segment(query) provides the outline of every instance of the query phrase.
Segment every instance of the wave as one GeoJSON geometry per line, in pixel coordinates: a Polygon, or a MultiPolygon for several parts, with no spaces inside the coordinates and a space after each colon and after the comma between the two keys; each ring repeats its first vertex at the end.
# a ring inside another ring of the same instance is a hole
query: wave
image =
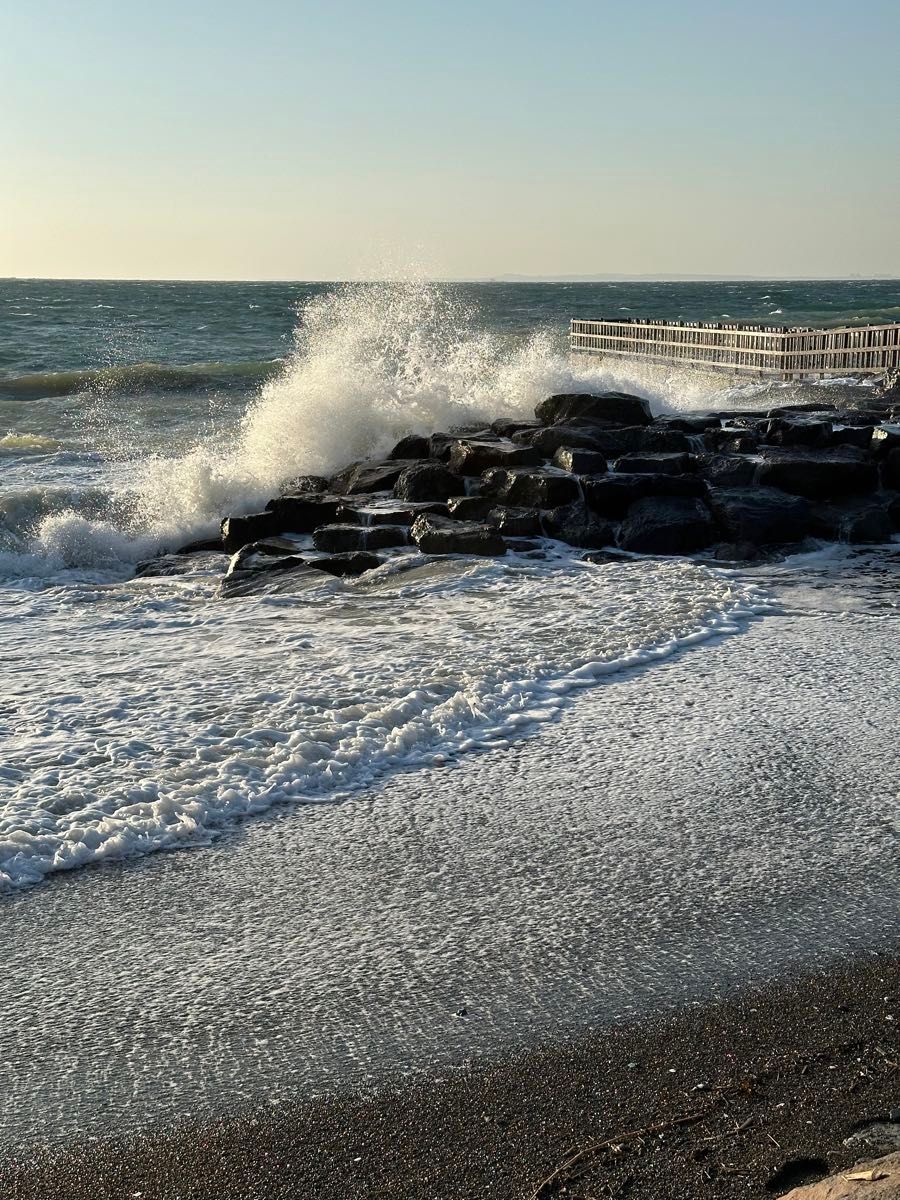
{"type": "Polygon", "coordinates": [[[277,373],[281,367],[281,360],[203,363],[182,365],[149,362],[123,366],[97,367],[63,371],[42,372],[0,377],[0,399],[24,401],[62,397],[82,393],[106,395],[132,395],[155,391],[182,392],[238,384],[258,383],[277,373]]]}
{"type": "Polygon", "coordinates": [[[57,450],[61,444],[56,440],[45,435],[22,433],[11,431],[0,438],[0,455],[18,455],[30,453],[46,454],[57,450]]]}

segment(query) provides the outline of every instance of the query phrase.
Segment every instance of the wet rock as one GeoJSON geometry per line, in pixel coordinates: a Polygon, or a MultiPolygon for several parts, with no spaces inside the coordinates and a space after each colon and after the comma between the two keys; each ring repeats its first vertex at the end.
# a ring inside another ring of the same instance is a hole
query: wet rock
{"type": "Polygon", "coordinates": [[[331,482],[331,488],[334,493],[340,495],[351,495],[391,490],[403,471],[412,465],[414,460],[396,460],[379,462],[365,461],[353,464],[335,476],[331,482]]]}
{"type": "Polygon", "coordinates": [[[266,536],[271,532],[281,533],[288,532],[300,534],[310,533],[320,525],[334,522],[343,499],[337,495],[317,493],[317,494],[278,497],[269,502],[267,507],[272,515],[272,529],[260,533],[257,537],[266,536]]]}
{"type": "Polygon", "coordinates": [[[792,494],[820,500],[828,500],[847,495],[862,494],[873,491],[878,485],[878,474],[875,465],[861,452],[850,446],[833,450],[817,451],[797,449],[782,451],[766,448],[756,478],[761,485],[775,487],[792,494]]]}
{"type": "Polygon", "coordinates": [[[358,503],[340,503],[335,516],[338,522],[362,525],[411,525],[417,516],[425,512],[447,515],[447,505],[443,502],[408,502],[404,504],[381,500],[373,500],[367,503],[367,498],[363,497],[358,503]]]}
{"type": "Polygon", "coordinates": [[[588,508],[602,517],[615,520],[623,518],[634,501],[651,496],[691,498],[704,498],[707,488],[704,482],[692,475],[680,476],[645,473],[631,474],[610,474],[603,476],[586,478],[582,480],[584,498],[588,508]]]}
{"type": "Polygon", "coordinates": [[[833,427],[827,443],[835,446],[848,445],[863,449],[872,449],[874,428],[871,424],[840,427],[833,427]]]}
{"type": "Polygon", "coordinates": [[[759,549],[750,542],[735,542],[721,543],[713,548],[711,556],[715,561],[736,562],[751,562],[756,561],[761,557],[759,549]]]}
{"type": "Polygon", "coordinates": [[[815,507],[812,518],[812,532],[814,536],[830,540],[852,543],[882,543],[890,540],[894,532],[894,523],[885,504],[873,501],[848,506],[822,505],[815,507]]]}
{"type": "Polygon", "coordinates": [[[637,426],[607,428],[597,425],[573,425],[552,426],[527,435],[531,440],[531,444],[545,457],[551,457],[561,448],[590,450],[609,458],[615,458],[631,452],[689,452],[691,445],[688,435],[676,430],[637,426]]]}
{"type": "Polygon", "coordinates": [[[383,560],[376,555],[368,552],[358,552],[338,553],[325,557],[306,559],[306,565],[313,570],[324,572],[336,576],[358,576],[381,565],[383,560]]]}
{"type": "Polygon", "coordinates": [[[834,403],[817,400],[809,402],[803,402],[782,406],[774,407],[768,410],[766,414],[767,418],[789,417],[794,414],[805,413],[813,413],[833,411],[836,407],[834,403]]]}
{"type": "Polygon", "coordinates": [[[871,448],[876,454],[883,455],[895,449],[900,448],[900,426],[888,424],[879,426],[873,429],[871,440],[871,448]]]}
{"type": "Polygon", "coordinates": [[[614,462],[613,467],[614,472],[635,473],[646,473],[680,475],[692,472],[696,464],[693,456],[689,454],[652,453],[650,454],[632,454],[621,457],[614,462]]]}
{"type": "Polygon", "coordinates": [[[544,548],[543,544],[538,540],[522,537],[505,538],[508,550],[518,553],[528,553],[530,557],[545,557],[544,548]]]}
{"type": "Polygon", "coordinates": [[[136,564],[134,571],[134,577],[167,577],[181,575],[187,573],[191,566],[187,559],[176,555],[162,555],[153,559],[141,561],[136,564]]]}
{"type": "Polygon", "coordinates": [[[765,487],[732,489],[710,488],[708,504],[718,523],[729,538],[737,542],[749,542],[759,545],[800,542],[812,533],[812,507],[806,500],[771,488],[765,487]]]}
{"type": "Polygon", "coordinates": [[[479,476],[487,469],[494,466],[538,466],[541,461],[541,456],[534,448],[510,443],[461,440],[452,444],[448,463],[451,471],[464,476],[479,476]]]}
{"type": "Polygon", "coordinates": [[[769,420],[764,433],[764,438],[767,443],[775,445],[817,447],[827,445],[832,431],[831,422],[803,420],[795,421],[779,417],[769,420]]]}
{"type": "Polygon", "coordinates": [[[430,457],[430,440],[427,436],[415,435],[407,435],[396,444],[388,456],[392,460],[404,460],[408,461],[430,457]]]}
{"type": "Polygon", "coordinates": [[[461,479],[450,472],[442,463],[426,461],[407,466],[398,477],[393,487],[393,496],[397,499],[417,501],[447,501],[450,497],[465,494],[465,484],[461,479]]]}
{"type": "Polygon", "coordinates": [[[730,427],[723,427],[718,429],[707,430],[703,435],[703,445],[711,450],[728,453],[754,453],[759,441],[759,436],[756,432],[749,430],[742,430],[730,427]]]}
{"type": "Polygon", "coordinates": [[[548,509],[562,506],[581,498],[581,490],[578,480],[570,475],[547,470],[491,468],[483,476],[485,493],[515,507],[542,508],[548,509]]]}
{"type": "Polygon", "coordinates": [[[526,508],[513,508],[496,506],[492,508],[488,514],[487,523],[507,537],[529,537],[541,534],[541,526],[539,513],[535,510],[526,508]]]}
{"type": "Polygon", "coordinates": [[[452,498],[446,503],[447,515],[455,520],[486,522],[490,512],[495,508],[496,503],[492,498],[483,496],[461,496],[452,498]]]}
{"type": "Polygon", "coordinates": [[[632,504],[619,530],[618,544],[620,548],[634,552],[667,555],[689,554],[707,547],[718,539],[718,530],[710,512],[700,499],[685,497],[654,497],[639,499],[632,504]]]}
{"type": "Polygon", "coordinates": [[[593,550],[583,555],[581,561],[588,562],[596,565],[621,564],[626,563],[633,560],[630,555],[612,548],[606,548],[601,550],[593,550]]]}
{"type": "Polygon", "coordinates": [[[535,430],[542,427],[540,421],[522,421],[505,418],[501,418],[492,422],[490,428],[497,435],[504,438],[510,438],[515,434],[527,430],[535,430]]]}
{"type": "Polygon", "coordinates": [[[893,490],[900,490],[900,445],[896,448],[890,449],[885,455],[881,464],[881,479],[883,487],[893,490]]]}
{"type": "Polygon", "coordinates": [[[758,465],[755,461],[738,455],[719,454],[710,456],[702,456],[698,463],[698,474],[712,486],[723,487],[744,487],[753,483],[758,465]]]}
{"type": "Polygon", "coordinates": [[[598,394],[561,394],[548,397],[536,406],[535,413],[538,419],[548,425],[573,421],[600,421],[623,425],[650,425],[653,419],[648,402],[634,395],[616,392],[598,394]]]}
{"type": "Polygon", "coordinates": [[[446,463],[449,459],[454,444],[458,439],[456,436],[444,433],[434,433],[429,439],[429,452],[428,456],[433,460],[446,463]]]}
{"type": "Polygon", "coordinates": [[[278,536],[274,536],[256,542],[243,549],[249,552],[269,556],[278,556],[296,554],[299,549],[297,542],[290,539],[278,536]]]}
{"type": "Polygon", "coordinates": [[[282,494],[295,494],[327,492],[329,485],[328,480],[322,477],[311,475],[301,475],[285,483],[280,490],[282,494]]]}
{"type": "Polygon", "coordinates": [[[711,428],[718,427],[720,423],[719,417],[712,415],[699,415],[694,417],[658,417],[655,422],[655,426],[695,435],[700,434],[711,428]]]}
{"type": "Polygon", "coordinates": [[[541,514],[541,521],[545,535],[565,542],[570,545],[587,549],[598,549],[615,543],[615,528],[610,522],[602,520],[589,510],[583,502],[579,501],[569,505],[549,510],[541,514]]]}
{"type": "Polygon", "coordinates": [[[407,529],[399,526],[383,525],[366,526],[346,524],[335,524],[320,527],[313,532],[313,543],[316,549],[331,553],[371,550],[406,545],[408,540],[407,529]]]}
{"type": "Polygon", "coordinates": [[[174,553],[178,555],[189,555],[201,553],[226,553],[221,536],[216,538],[193,541],[177,549],[174,553]]]}
{"type": "Polygon", "coordinates": [[[495,530],[484,524],[456,521],[436,515],[426,514],[417,518],[411,529],[411,537],[423,553],[436,555],[451,554],[466,554],[482,556],[498,556],[506,553],[505,541],[495,530]]]}
{"type": "Polygon", "coordinates": [[[592,451],[565,446],[558,448],[553,456],[553,465],[565,471],[576,475],[599,474],[607,471],[607,461],[605,455],[592,451]]]}
{"type": "Polygon", "coordinates": [[[247,544],[280,532],[280,527],[273,512],[267,511],[262,513],[226,517],[223,521],[221,527],[223,547],[227,553],[232,554],[247,544]]]}

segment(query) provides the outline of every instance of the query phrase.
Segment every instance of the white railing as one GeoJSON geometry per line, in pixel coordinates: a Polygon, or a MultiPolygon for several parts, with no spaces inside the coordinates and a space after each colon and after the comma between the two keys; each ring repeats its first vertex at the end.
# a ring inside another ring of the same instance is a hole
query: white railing
{"type": "Polygon", "coordinates": [[[635,318],[614,320],[571,320],[570,349],[579,352],[648,358],[657,361],[750,373],[784,379],[830,375],[882,375],[900,368],[900,324],[820,329],[740,323],[690,323],[635,318]]]}

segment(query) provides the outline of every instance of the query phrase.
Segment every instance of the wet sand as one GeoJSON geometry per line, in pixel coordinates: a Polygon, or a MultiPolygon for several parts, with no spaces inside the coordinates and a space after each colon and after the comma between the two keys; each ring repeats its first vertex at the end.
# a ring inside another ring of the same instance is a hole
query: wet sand
{"type": "Polygon", "coordinates": [[[900,1123],[900,957],[868,953],[829,971],[750,990],[715,1004],[693,1005],[666,1019],[619,1026],[503,1060],[417,1078],[405,1085],[266,1109],[245,1110],[218,1120],[108,1141],[82,1141],[8,1158],[0,1164],[0,1193],[8,1200],[94,1200],[102,1198],[277,1200],[344,1200],[381,1197],[414,1200],[541,1200],[560,1195],[585,1200],[632,1194],[650,1200],[773,1195],[816,1175],[813,1165],[775,1176],[792,1159],[813,1159],[833,1172],[883,1150],[879,1145],[843,1145],[858,1125],[889,1116],[900,1123]]]}

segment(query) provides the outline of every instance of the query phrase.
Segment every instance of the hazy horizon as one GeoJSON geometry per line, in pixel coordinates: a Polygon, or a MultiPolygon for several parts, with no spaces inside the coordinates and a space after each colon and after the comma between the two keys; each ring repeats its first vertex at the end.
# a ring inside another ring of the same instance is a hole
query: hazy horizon
{"type": "Polygon", "coordinates": [[[709,0],[648,0],[638,9],[596,0],[575,0],[563,21],[545,4],[463,0],[450,9],[391,0],[377,10],[353,0],[337,11],[274,0],[252,12],[231,0],[212,8],[202,0],[163,0],[150,11],[90,0],[76,10],[56,0],[36,0],[0,12],[0,48],[10,117],[0,132],[6,179],[0,191],[0,275],[19,278],[328,281],[416,273],[447,280],[536,279],[831,279],[900,277],[900,236],[894,214],[900,189],[899,5],[873,0],[850,12],[835,0],[725,8],[709,0]]]}

